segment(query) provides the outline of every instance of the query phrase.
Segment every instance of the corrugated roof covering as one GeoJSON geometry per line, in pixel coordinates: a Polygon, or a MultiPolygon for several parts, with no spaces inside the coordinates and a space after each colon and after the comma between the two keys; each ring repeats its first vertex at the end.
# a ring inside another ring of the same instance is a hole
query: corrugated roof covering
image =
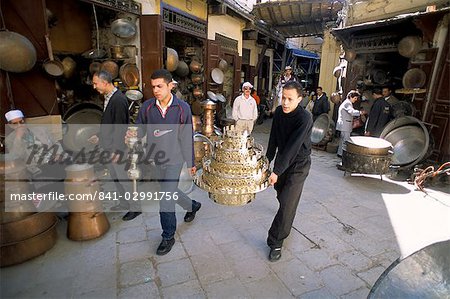
{"type": "Polygon", "coordinates": [[[323,34],[326,23],[332,23],[336,21],[338,17],[338,13],[343,7],[344,0],[280,0],[255,4],[252,11],[256,18],[262,20],[286,37],[295,37],[317,35],[323,34]]]}

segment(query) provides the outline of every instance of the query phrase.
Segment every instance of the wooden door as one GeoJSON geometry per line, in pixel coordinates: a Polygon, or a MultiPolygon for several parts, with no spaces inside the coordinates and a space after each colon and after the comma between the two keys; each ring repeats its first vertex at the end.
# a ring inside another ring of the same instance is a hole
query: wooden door
{"type": "Polygon", "coordinates": [[[144,15],[140,17],[141,59],[142,85],[143,90],[144,99],[148,99],[154,96],[153,95],[150,80],[150,78],[154,70],[161,69],[163,66],[163,49],[164,41],[163,43],[164,34],[162,26],[161,15],[144,15]]]}

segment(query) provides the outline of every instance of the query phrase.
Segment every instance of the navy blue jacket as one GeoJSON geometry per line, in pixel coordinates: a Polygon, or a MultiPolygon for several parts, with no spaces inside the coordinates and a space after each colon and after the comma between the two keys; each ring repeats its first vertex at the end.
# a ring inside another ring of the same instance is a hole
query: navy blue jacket
{"type": "Polygon", "coordinates": [[[138,117],[135,124],[140,128],[138,136],[142,138],[147,133],[147,155],[158,163],[164,161],[164,164],[174,165],[186,162],[188,167],[194,167],[193,135],[192,120],[192,115],[190,107],[187,103],[179,99],[173,94],[173,102],[167,109],[165,116],[163,117],[159,107],[156,104],[156,99],[152,98],[144,102],[139,110],[138,117]],[[155,156],[159,152],[159,159],[155,156]],[[163,152],[164,158],[160,157],[163,152]]]}

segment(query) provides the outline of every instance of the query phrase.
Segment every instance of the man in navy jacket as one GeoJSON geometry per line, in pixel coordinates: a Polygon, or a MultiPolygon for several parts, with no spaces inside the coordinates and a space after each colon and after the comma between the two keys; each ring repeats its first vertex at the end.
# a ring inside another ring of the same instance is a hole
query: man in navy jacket
{"type": "MultiPolygon", "coordinates": [[[[189,105],[171,93],[173,85],[171,73],[164,69],[154,71],[151,77],[151,83],[154,97],[144,102],[139,111],[136,123],[139,128],[138,137],[147,136],[147,156],[154,161],[159,176],[158,178],[164,197],[159,200],[160,208],[160,220],[162,228],[162,241],[157,250],[158,255],[168,254],[175,242],[174,236],[176,229],[175,202],[188,211],[183,219],[186,223],[194,220],[196,212],[200,209],[201,204],[191,199],[177,188],[183,164],[185,163],[193,176],[196,171],[194,163],[192,117],[189,105]]],[[[131,137],[133,133],[128,131],[126,136],[131,137]]]]}

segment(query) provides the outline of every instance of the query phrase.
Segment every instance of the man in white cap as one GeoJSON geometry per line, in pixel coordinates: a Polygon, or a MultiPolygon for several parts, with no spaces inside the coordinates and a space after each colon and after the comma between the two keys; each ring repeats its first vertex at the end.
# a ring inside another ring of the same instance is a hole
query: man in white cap
{"type": "Polygon", "coordinates": [[[247,131],[248,136],[252,132],[254,124],[258,116],[257,105],[255,99],[250,95],[253,85],[249,82],[245,82],[242,86],[242,94],[235,98],[233,105],[232,116],[236,123],[236,129],[242,131],[247,131]]]}
{"type": "Polygon", "coordinates": [[[58,171],[54,168],[55,164],[51,165],[47,164],[51,161],[58,160],[63,151],[63,150],[59,142],[57,142],[45,127],[36,125],[30,126],[25,124],[25,118],[23,112],[20,110],[11,110],[6,113],[5,117],[8,123],[9,131],[5,140],[6,146],[6,150],[11,157],[15,159],[21,159],[26,162],[27,169],[34,175],[44,172],[49,176],[54,177],[63,176],[60,178],[64,178],[64,172],[58,171]],[[49,167],[52,166],[48,170],[49,171],[43,170],[49,167]]]}
{"type": "Polygon", "coordinates": [[[284,85],[288,82],[293,81],[298,81],[296,77],[292,74],[292,67],[290,66],[286,66],[283,75],[281,75],[280,79],[277,85],[277,100],[274,104],[272,110],[273,113],[277,107],[282,104],[281,103],[282,93],[284,85]]]}

